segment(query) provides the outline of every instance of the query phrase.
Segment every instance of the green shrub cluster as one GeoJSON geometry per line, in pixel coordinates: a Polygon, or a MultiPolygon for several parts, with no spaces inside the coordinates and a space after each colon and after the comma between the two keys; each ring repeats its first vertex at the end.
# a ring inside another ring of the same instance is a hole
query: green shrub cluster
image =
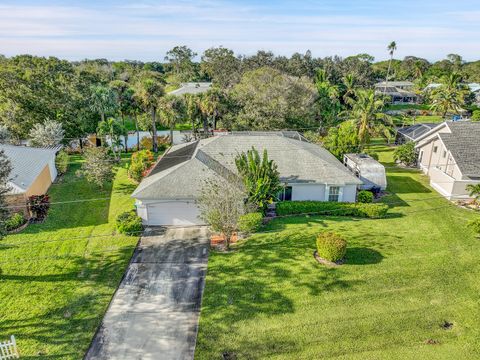
{"type": "Polygon", "coordinates": [[[330,232],[323,232],[318,235],[316,240],[317,252],[318,256],[329,261],[335,262],[343,259],[346,253],[347,243],[342,237],[334,233],[330,232]]]}
{"type": "Polygon", "coordinates": [[[259,229],[262,224],[263,218],[263,214],[260,212],[253,212],[255,213],[250,213],[243,215],[239,218],[238,225],[240,231],[244,233],[255,233],[259,229]]]}
{"type": "Polygon", "coordinates": [[[363,203],[372,203],[374,198],[374,196],[372,192],[371,191],[363,190],[358,193],[357,198],[358,202],[363,203]]]}
{"type": "Polygon", "coordinates": [[[119,233],[130,235],[140,235],[140,233],[143,229],[142,222],[141,218],[137,215],[135,211],[128,211],[120,214],[116,219],[116,227],[119,233]]]}
{"type": "Polygon", "coordinates": [[[480,235],[480,218],[476,218],[478,219],[471,220],[468,224],[469,227],[476,233],[480,235]]]}
{"type": "Polygon", "coordinates": [[[11,231],[16,229],[25,224],[26,220],[23,213],[17,212],[19,213],[15,213],[6,220],[4,224],[7,231],[11,231]]]}
{"type": "Polygon", "coordinates": [[[63,150],[61,150],[57,155],[55,159],[55,165],[57,170],[59,174],[64,174],[66,173],[68,168],[69,158],[68,153],[63,150]]]}
{"type": "Polygon", "coordinates": [[[329,215],[338,216],[349,216],[369,218],[384,218],[388,211],[388,205],[377,203],[372,204],[356,203],[332,202],[310,201],[286,201],[277,203],[276,208],[277,215],[309,214],[329,215]]]}
{"type": "Polygon", "coordinates": [[[128,171],[129,177],[136,181],[140,181],[147,171],[152,165],[154,162],[154,158],[153,153],[149,150],[142,150],[132,154],[131,161],[128,171]]]}

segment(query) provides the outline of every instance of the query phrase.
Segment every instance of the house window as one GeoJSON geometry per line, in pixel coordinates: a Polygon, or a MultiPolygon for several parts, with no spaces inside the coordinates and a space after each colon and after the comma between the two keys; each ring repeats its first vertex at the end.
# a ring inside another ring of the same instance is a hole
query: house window
{"type": "Polygon", "coordinates": [[[287,186],[282,190],[281,190],[278,196],[279,200],[282,201],[291,201],[292,199],[292,188],[291,186],[287,186]]]}
{"type": "Polygon", "coordinates": [[[336,186],[333,186],[329,187],[329,194],[328,201],[334,202],[338,202],[339,201],[340,193],[340,187],[336,186]]]}
{"type": "Polygon", "coordinates": [[[439,146],[434,146],[433,148],[433,152],[436,153],[437,153],[438,147],[439,146]]]}

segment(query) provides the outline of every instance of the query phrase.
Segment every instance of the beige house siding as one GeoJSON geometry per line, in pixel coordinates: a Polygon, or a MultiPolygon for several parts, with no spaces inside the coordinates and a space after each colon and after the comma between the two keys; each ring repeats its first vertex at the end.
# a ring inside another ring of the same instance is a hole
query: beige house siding
{"type": "Polygon", "coordinates": [[[32,195],[38,195],[45,194],[50,186],[52,182],[52,181],[50,172],[48,164],[45,167],[29,188],[28,188],[26,192],[26,196],[28,197],[32,195]]]}

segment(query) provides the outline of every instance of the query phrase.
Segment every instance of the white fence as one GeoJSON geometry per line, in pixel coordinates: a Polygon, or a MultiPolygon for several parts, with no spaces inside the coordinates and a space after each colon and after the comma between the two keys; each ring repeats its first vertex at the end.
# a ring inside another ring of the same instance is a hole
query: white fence
{"type": "Polygon", "coordinates": [[[15,359],[19,358],[19,356],[16,344],[15,338],[12,334],[10,341],[2,342],[0,342],[0,360],[15,359]]]}

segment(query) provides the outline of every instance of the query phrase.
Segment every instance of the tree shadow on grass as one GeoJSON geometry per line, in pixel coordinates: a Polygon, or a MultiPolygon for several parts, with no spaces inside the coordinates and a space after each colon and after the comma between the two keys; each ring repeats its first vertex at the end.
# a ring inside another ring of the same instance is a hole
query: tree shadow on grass
{"type": "Polygon", "coordinates": [[[394,175],[387,175],[388,190],[395,194],[401,194],[424,193],[430,193],[433,191],[428,188],[421,183],[410,176],[394,175]]]}

